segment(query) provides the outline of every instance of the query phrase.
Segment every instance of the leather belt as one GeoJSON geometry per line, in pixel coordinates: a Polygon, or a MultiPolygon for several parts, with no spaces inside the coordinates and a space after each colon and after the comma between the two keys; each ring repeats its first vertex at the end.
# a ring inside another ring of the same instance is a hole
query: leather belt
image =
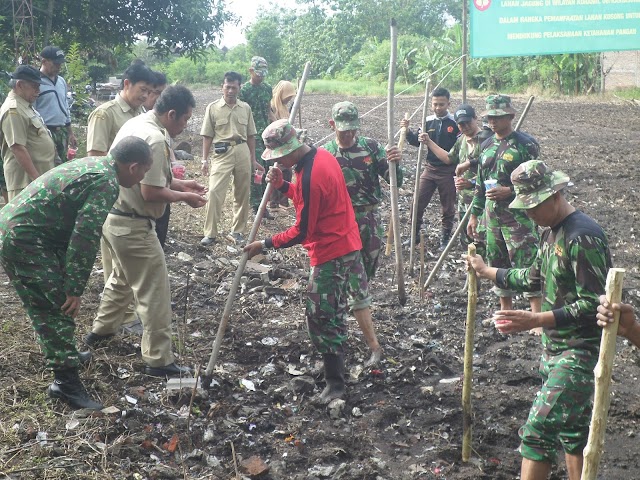
{"type": "Polygon", "coordinates": [[[48,129],[52,131],[56,131],[60,129],[67,128],[64,126],[47,126],[48,129]]]}
{"type": "Polygon", "coordinates": [[[244,140],[236,140],[238,141],[222,142],[215,142],[215,145],[224,145],[228,147],[231,146],[236,146],[247,142],[244,140]]]}
{"type": "Polygon", "coordinates": [[[155,217],[146,216],[142,216],[132,212],[124,212],[119,210],[115,208],[112,208],[109,213],[117,216],[121,216],[136,219],[154,220],[155,222],[155,217]]]}

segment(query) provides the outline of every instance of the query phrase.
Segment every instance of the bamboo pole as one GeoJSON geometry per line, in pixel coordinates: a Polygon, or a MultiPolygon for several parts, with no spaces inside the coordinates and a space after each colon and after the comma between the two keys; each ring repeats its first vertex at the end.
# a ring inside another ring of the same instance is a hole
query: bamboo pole
{"type": "MultiPolygon", "coordinates": [[[[472,439],[472,406],[471,397],[473,370],[473,356],[474,344],[475,324],[477,300],[477,278],[475,270],[470,266],[468,266],[468,300],[465,337],[464,364],[464,371],[462,395],[463,421],[462,462],[468,462],[470,458],[472,439]]],[[[468,256],[476,256],[476,247],[473,243],[468,246],[468,256]]]]}
{"type": "MultiPolygon", "coordinates": [[[[620,311],[615,311],[614,316],[614,322],[603,329],[598,362],[594,370],[595,386],[594,403],[591,422],[587,445],[584,450],[584,459],[581,480],[596,480],[598,468],[604,448],[604,442],[608,412],[610,404],[610,392],[612,368],[616,350],[616,339],[619,323],[620,311]]],[[[609,304],[620,303],[622,296],[622,286],[625,270],[618,268],[611,268],[608,273],[606,284],[606,297],[609,304]]]]}
{"type": "MultiPolygon", "coordinates": [[[[401,155],[403,151],[406,144],[406,141],[407,127],[401,127],[400,132],[398,144],[398,150],[399,148],[401,155]]],[[[410,113],[405,113],[404,117],[405,118],[403,119],[408,121],[410,119],[409,114],[410,113]]]]}
{"type": "Polygon", "coordinates": [[[459,234],[466,222],[470,216],[471,212],[471,208],[468,208],[464,216],[460,221],[456,229],[452,235],[451,238],[434,266],[423,287],[423,291],[427,289],[430,285],[434,279],[445,259],[450,251],[457,240],[459,234]]]}
{"type": "MultiPolygon", "coordinates": [[[[244,252],[241,258],[233,280],[213,345],[210,357],[205,373],[207,376],[211,375],[216,362],[229,319],[232,307],[248,258],[248,253],[244,252]]],[[[252,243],[255,239],[273,187],[272,183],[267,183],[266,189],[255,217],[253,225],[246,243],[252,243]]],[[[289,118],[289,122],[293,124],[298,109],[310,70],[311,65],[308,61],[305,66],[304,71],[292,109],[289,118]]]]}
{"type": "MultiPolygon", "coordinates": [[[[420,143],[418,151],[415,176],[414,191],[411,214],[410,250],[409,263],[410,272],[413,272],[415,241],[415,233],[418,221],[417,216],[417,211],[419,195],[419,189],[422,164],[422,160],[424,148],[424,144],[420,143]]],[[[429,107],[430,87],[430,80],[428,77],[425,83],[425,90],[423,108],[420,128],[424,128],[429,107]]]]}
{"type": "Polygon", "coordinates": [[[462,102],[463,104],[467,103],[467,74],[468,52],[468,2],[463,0],[462,5],[462,56],[463,54],[462,63],[462,102]]]}
{"type": "MultiPolygon", "coordinates": [[[[424,285],[423,290],[428,288],[449,252],[454,242],[457,238],[461,231],[461,226],[469,219],[471,207],[469,206],[464,216],[460,221],[458,226],[452,235],[450,240],[446,247],[441,254],[433,269],[424,285]]],[[[514,129],[515,131],[519,130],[528,113],[531,106],[535,98],[535,97],[531,95],[514,129]]]]}
{"type": "MultiPolygon", "coordinates": [[[[391,253],[394,235],[393,224],[392,219],[390,214],[388,226],[389,225],[387,233],[387,239],[385,247],[385,256],[389,256],[391,253]]],[[[407,128],[401,128],[399,141],[398,143],[398,147],[402,154],[406,142],[406,136],[407,128]]],[[[409,119],[408,113],[405,113],[405,119],[409,119]]]]}
{"type": "MultiPolygon", "coordinates": [[[[389,168],[392,219],[396,261],[396,272],[397,278],[399,303],[403,306],[406,302],[406,295],[405,291],[402,250],[399,221],[397,176],[395,168],[389,168]]],[[[395,19],[391,19],[390,25],[391,47],[389,69],[387,113],[387,146],[393,145],[394,137],[394,92],[396,72],[397,54],[397,42],[398,38],[397,27],[395,19]]]]}

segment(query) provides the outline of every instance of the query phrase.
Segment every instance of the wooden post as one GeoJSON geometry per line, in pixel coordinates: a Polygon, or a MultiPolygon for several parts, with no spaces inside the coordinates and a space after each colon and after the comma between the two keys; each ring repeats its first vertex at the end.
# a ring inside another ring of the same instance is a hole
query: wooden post
{"type": "MultiPolygon", "coordinates": [[[[245,251],[242,256],[238,266],[227,298],[210,357],[205,373],[207,376],[211,375],[216,362],[229,319],[232,306],[248,259],[248,255],[245,251]]],[[[247,240],[247,244],[254,241],[273,188],[272,184],[268,182],[266,189],[255,217],[253,225],[247,240]]],[[[310,70],[311,63],[307,61],[304,71],[292,109],[290,113],[289,122],[293,123],[298,109],[310,70]]]]}
{"type": "MultiPolygon", "coordinates": [[[[406,297],[404,281],[402,250],[399,222],[398,193],[396,169],[391,167],[389,171],[391,202],[391,207],[396,260],[396,273],[397,277],[399,301],[402,306],[406,303],[406,297]]],[[[388,90],[387,113],[387,146],[393,145],[394,133],[394,92],[396,72],[397,54],[397,27],[395,19],[391,19],[390,25],[391,43],[391,48],[389,70],[388,90]]]]}
{"type": "Polygon", "coordinates": [[[466,0],[462,2],[462,64],[462,104],[467,103],[467,74],[468,52],[468,43],[467,39],[468,35],[468,3],[466,0]]]}
{"type": "MultiPolygon", "coordinates": [[[[594,403],[591,422],[587,445],[584,450],[584,459],[581,480],[596,480],[598,468],[604,447],[604,440],[610,400],[610,390],[612,369],[616,348],[616,340],[619,322],[620,312],[614,312],[614,322],[603,329],[598,362],[594,370],[595,386],[594,403]]],[[[611,268],[608,274],[606,284],[606,297],[609,304],[620,303],[622,295],[622,285],[625,269],[611,268]]]]}
{"type": "MultiPolygon", "coordinates": [[[[417,216],[418,199],[423,152],[424,148],[424,144],[420,143],[417,156],[415,180],[414,185],[414,193],[411,214],[410,251],[410,255],[409,259],[410,271],[413,271],[415,242],[415,233],[418,221],[417,216]]],[[[420,128],[424,128],[426,121],[427,113],[429,109],[430,85],[430,80],[428,77],[425,83],[425,90],[423,108],[420,128]]]]}
{"type": "MultiPolygon", "coordinates": [[[[468,462],[470,458],[472,438],[472,408],[471,397],[473,370],[473,361],[474,339],[477,298],[477,279],[475,270],[469,266],[467,275],[468,283],[468,302],[466,322],[464,359],[464,371],[462,395],[463,421],[462,462],[468,462]]],[[[475,256],[476,252],[476,247],[473,243],[468,246],[468,256],[475,256]]]]}
{"type": "MultiPolygon", "coordinates": [[[[423,231],[420,231],[420,265],[419,278],[418,285],[421,286],[423,284],[425,271],[425,235],[423,231]]],[[[420,290],[420,301],[422,304],[424,297],[420,290]]]]}

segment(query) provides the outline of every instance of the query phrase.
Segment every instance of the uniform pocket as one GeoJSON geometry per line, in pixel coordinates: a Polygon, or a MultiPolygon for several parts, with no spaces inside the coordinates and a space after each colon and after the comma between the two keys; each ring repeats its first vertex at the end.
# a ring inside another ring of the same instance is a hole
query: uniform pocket
{"type": "Polygon", "coordinates": [[[132,234],[131,233],[131,228],[126,226],[122,226],[108,225],[106,228],[109,234],[110,234],[117,237],[121,237],[132,234]]]}

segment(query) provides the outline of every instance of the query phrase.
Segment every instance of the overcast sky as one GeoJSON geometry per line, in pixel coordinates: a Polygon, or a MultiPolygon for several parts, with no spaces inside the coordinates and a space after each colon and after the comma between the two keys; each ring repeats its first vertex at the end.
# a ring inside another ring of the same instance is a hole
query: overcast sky
{"type": "Polygon", "coordinates": [[[257,13],[260,8],[266,9],[275,2],[278,6],[285,7],[296,8],[295,0],[277,0],[277,3],[272,0],[226,0],[227,9],[242,19],[237,26],[228,25],[223,32],[223,37],[219,43],[220,47],[225,46],[229,48],[245,42],[243,30],[255,20],[257,13]]]}

